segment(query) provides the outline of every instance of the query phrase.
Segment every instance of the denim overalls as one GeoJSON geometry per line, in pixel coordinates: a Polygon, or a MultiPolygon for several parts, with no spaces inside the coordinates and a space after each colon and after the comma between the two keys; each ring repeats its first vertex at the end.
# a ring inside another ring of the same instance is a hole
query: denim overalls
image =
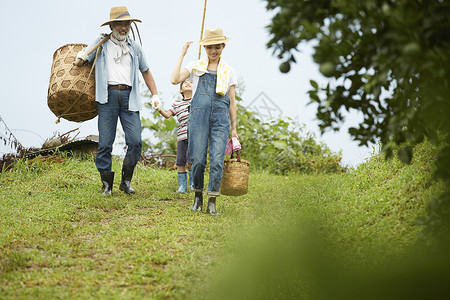
{"type": "Polygon", "coordinates": [[[209,177],[208,195],[216,197],[221,193],[219,192],[222,178],[226,144],[229,136],[230,126],[229,108],[230,102],[228,95],[222,96],[216,93],[216,85],[217,75],[212,73],[206,73],[200,76],[195,94],[191,103],[188,125],[188,145],[189,153],[192,163],[193,185],[193,191],[198,192],[203,191],[204,183],[204,175],[207,159],[208,141],[209,143],[210,169],[209,177]]]}

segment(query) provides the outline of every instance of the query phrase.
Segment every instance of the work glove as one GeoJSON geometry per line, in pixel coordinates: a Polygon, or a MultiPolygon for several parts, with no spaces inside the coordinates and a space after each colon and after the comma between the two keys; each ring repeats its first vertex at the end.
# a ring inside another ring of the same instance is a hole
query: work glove
{"type": "Polygon", "coordinates": [[[82,61],[86,61],[88,60],[88,56],[85,48],[83,49],[77,53],[77,55],[75,59],[75,61],[79,59],[84,60],[82,61]]]}
{"type": "Polygon", "coordinates": [[[158,95],[153,95],[151,99],[151,103],[153,108],[156,110],[160,111],[162,107],[162,105],[158,95]]]}

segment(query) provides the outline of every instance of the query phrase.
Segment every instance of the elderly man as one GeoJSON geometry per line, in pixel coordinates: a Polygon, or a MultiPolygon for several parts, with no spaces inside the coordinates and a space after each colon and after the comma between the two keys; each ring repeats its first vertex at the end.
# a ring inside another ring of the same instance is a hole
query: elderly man
{"type": "MultiPolygon", "coordinates": [[[[152,94],[152,104],[155,109],[161,106],[154,78],[149,68],[146,58],[140,45],[128,37],[132,22],[142,22],[138,19],[132,19],[125,5],[111,8],[109,21],[105,22],[102,26],[108,25],[112,31],[109,35],[109,39],[100,47],[88,55],[85,50],[79,52],[74,63],[76,65],[95,62],[96,100],[98,104],[98,120],[99,142],[98,151],[95,162],[103,184],[103,195],[111,195],[115,173],[111,171],[112,165],[112,149],[115,138],[118,118],[120,120],[125,136],[127,151],[123,162],[121,183],[119,189],[128,194],[134,194],[135,190],[130,185],[135,167],[140,158],[142,147],[140,113],[141,108],[139,86],[139,71],[141,72],[145,83],[152,94]]],[[[107,35],[102,35],[88,48],[89,50],[107,35]]]]}

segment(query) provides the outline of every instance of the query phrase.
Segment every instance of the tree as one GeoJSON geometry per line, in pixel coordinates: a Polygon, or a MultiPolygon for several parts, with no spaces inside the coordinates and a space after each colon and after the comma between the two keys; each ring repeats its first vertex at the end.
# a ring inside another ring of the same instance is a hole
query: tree
{"type": "Polygon", "coordinates": [[[367,0],[363,1],[331,0],[267,0],[267,10],[276,11],[268,28],[272,37],[267,45],[283,61],[280,66],[281,72],[289,72],[291,64],[296,62],[295,57],[299,44],[311,41],[315,42],[313,58],[320,66],[320,72],[330,80],[324,88],[311,80],[312,88],[309,92],[311,103],[318,104],[317,115],[322,133],[329,128],[337,130],[344,119],[346,111],[355,110],[361,112],[364,117],[359,127],[349,128],[349,134],[363,146],[380,141],[384,152],[389,158],[396,149],[399,158],[408,164],[412,158],[412,147],[426,138],[441,145],[437,167],[436,175],[447,183],[447,190],[437,202],[432,215],[439,216],[428,223],[449,225],[450,215],[450,120],[449,116],[450,108],[450,0],[367,0]]]}

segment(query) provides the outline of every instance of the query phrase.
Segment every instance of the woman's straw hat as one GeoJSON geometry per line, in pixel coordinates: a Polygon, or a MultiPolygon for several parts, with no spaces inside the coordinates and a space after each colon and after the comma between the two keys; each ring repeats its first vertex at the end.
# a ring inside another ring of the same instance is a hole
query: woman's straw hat
{"type": "Polygon", "coordinates": [[[223,30],[219,27],[213,30],[209,29],[205,29],[205,35],[203,39],[199,41],[200,46],[201,45],[211,45],[220,44],[224,43],[230,39],[230,38],[223,35],[223,30]]]}
{"type": "Polygon", "coordinates": [[[140,20],[131,18],[127,8],[126,6],[119,6],[115,7],[112,7],[110,13],[110,20],[100,26],[104,26],[116,21],[129,21],[133,22],[134,21],[139,22],[143,22],[140,20]]]}

